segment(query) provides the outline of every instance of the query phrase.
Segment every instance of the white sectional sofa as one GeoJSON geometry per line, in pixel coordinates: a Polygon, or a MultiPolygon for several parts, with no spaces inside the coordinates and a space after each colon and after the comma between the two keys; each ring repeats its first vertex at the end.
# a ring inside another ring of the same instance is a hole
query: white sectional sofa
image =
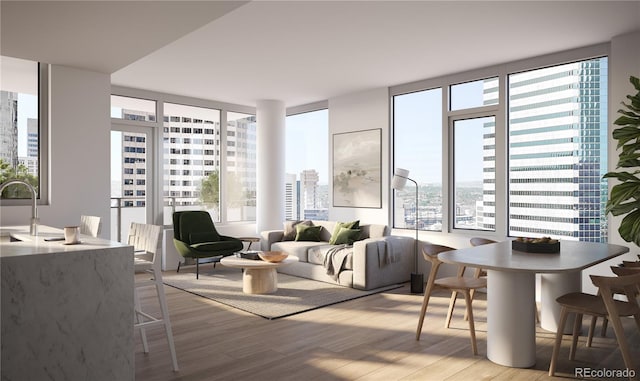
{"type": "Polygon", "coordinates": [[[297,241],[293,240],[283,241],[285,230],[273,230],[261,232],[261,251],[284,251],[290,255],[298,257],[299,262],[278,268],[279,272],[292,275],[364,290],[368,290],[409,281],[413,263],[413,251],[414,239],[409,237],[389,236],[389,229],[386,225],[368,224],[360,225],[360,239],[350,245],[330,245],[329,243],[337,221],[310,221],[313,226],[321,226],[319,242],[311,241],[297,241]],[[336,253],[337,248],[343,250],[338,258],[345,259],[338,265],[333,267],[333,276],[329,269],[331,265],[328,256],[332,257],[331,253],[336,253]]]}

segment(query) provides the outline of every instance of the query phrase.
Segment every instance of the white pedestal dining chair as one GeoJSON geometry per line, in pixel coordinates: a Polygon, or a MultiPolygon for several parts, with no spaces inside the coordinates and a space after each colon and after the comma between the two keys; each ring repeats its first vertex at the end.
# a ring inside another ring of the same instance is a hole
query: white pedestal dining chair
{"type": "Polygon", "coordinates": [[[178,366],[169,314],[163,286],[160,264],[161,256],[157,253],[161,235],[161,227],[156,225],[133,223],[132,222],[128,238],[128,243],[134,246],[135,254],[134,266],[136,274],[145,273],[152,275],[152,279],[136,275],[134,291],[135,314],[134,328],[140,330],[144,353],[149,352],[146,334],[146,329],[151,326],[160,325],[164,325],[171,356],[172,360],[173,370],[178,372],[178,366]],[[161,311],[161,317],[156,317],[142,311],[139,294],[139,289],[144,287],[155,287],[161,311]]]}

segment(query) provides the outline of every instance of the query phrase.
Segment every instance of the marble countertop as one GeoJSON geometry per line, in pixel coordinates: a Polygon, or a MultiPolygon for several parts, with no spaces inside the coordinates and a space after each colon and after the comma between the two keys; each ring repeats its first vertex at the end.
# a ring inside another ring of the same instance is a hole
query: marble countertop
{"type": "Polygon", "coordinates": [[[44,239],[50,237],[63,237],[63,229],[42,225],[38,225],[38,236],[31,236],[29,233],[29,226],[8,226],[0,227],[0,243],[0,258],[7,258],[32,255],[52,254],[56,253],[75,252],[129,246],[118,242],[84,235],[80,236],[81,244],[65,245],[63,241],[45,241],[44,239]],[[8,237],[19,240],[17,241],[10,241],[8,237]]]}

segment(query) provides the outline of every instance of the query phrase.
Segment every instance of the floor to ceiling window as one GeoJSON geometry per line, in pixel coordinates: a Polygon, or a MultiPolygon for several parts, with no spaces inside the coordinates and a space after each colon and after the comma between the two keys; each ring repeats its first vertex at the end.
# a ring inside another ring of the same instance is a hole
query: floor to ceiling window
{"type": "MultiPolygon", "coordinates": [[[[422,172],[432,173],[442,183],[441,220],[443,231],[477,231],[496,232],[498,236],[551,236],[555,238],[603,242],[607,241],[607,220],[605,210],[608,183],[601,178],[607,170],[607,101],[608,63],[603,46],[596,46],[527,61],[521,61],[464,73],[392,87],[390,91],[393,104],[393,168],[405,168],[421,183],[422,172]],[[415,104],[410,101],[435,88],[442,89],[442,102],[435,101],[432,109],[423,101],[415,104]],[[447,134],[441,135],[437,128],[427,131],[427,120],[435,117],[447,134]],[[440,174],[434,167],[444,168],[440,174]]],[[[421,184],[419,208],[414,208],[410,188],[395,192],[393,215],[395,228],[412,228],[416,213],[420,216],[426,215],[432,203],[421,184]]],[[[430,226],[419,218],[419,229],[431,230],[430,226]]]]}
{"type": "Polygon", "coordinates": [[[164,103],[164,131],[163,135],[164,181],[163,191],[165,199],[180,210],[205,208],[210,213],[214,221],[220,221],[221,132],[220,127],[220,110],[169,103],[164,103]]]}
{"type": "Polygon", "coordinates": [[[453,191],[454,219],[453,228],[458,229],[485,230],[495,230],[494,212],[495,200],[495,172],[493,140],[495,125],[495,116],[459,119],[453,121],[453,191]]]}
{"type": "Polygon", "coordinates": [[[153,162],[153,149],[154,131],[151,123],[156,121],[156,102],[151,100],[111,95],[111,119],[117,121],[112,124],[111,137],[111,215],[110,237],[115,240],[121,240],[127,236],[131,222],[144,223],[150,223],[154,220],[151,209],[153,162]]]}
{"type": "Polygon", "coordinates": [[[328,220],[329,197],[328,180],[329,176],[328,157],[328,109],[312,111],[286,116],[285,146],[286,150],[285,161],[286,165],[285,190],[285,219],[290,220],[328,220]]]}
{"type": "MultiPolygon", "coordinates": [[[[165,225],[172,225],[172,211],[187,210],[207,210],[215,222],[255,221],[256,179],[256,121],[254,109],[242,106],[235,107],[249,112],[232,112],[213,102],[198,102],[209,106],[164,101],[165,96],[151,93],[148,99],[123,95],[111,95],[112,136],[112,238],[116,238],[116,231],[121,231],[120,236],[126,236],[126,230],[131,221],[143,222],[160,221],[165,225]]],[[[173,100],[181,97],[168,96],[173,100]]]]}
{"type": "Polygon", "coordinates": [[[607,172],[607,80],[608,63],[605,57],[512,74],[508,76],[509,96],[508,132],[509,136],[509,235],[526,236],[549,235],[557,238],[599,242],[607,240],[607,222],[605,210],[607,195],[607,181],[601,177],[607,172]]]}
{"type": "Polygon", "coordinates": [[[453,229],[482,230],[495,231],[495,189],[496,153],[495,146],[496,112],[499,96],[498,77],[490,78],[450,85],[449,128],[451,140],[450,146],[453,152],[450,176],[453,180],[451,211],[453,229]]]}
{"type": "Polygon", "coordinates": [[[416,190],[412,183],[408,183],[403,190],[394,190],[393,226],[400,228],[415,228],[416,221],[419,229],[440,231],[442,227],[442,92],[441,88],[437,88],[393,96],[394,124],[394,164],[396,168],[402,168],[409,171],[409,177],[418,184],[418,203],[416,207],[416,190]]]}
{"type": "MultiPolygon", "coordinates": [[[[46,149],[47,145],[46,136],[46,114],[41,118],[41,102],[46,102],[46,91],[41,94],[40,83],[46,82],[46,65],[41,65],[37,62],[9,57],[2,56],[0,91],[0,183],[10,179],[16,179],[24,181],[33,186],[37,196],[41,201],[46,194],[46,170],[47,158],[46,149]]],[[[29,189],[22,185],[11,185],[4,189],[0,197],[5,200],[31,199],[32,195],[29,189]]]]}
{"type": "Polygon", "coordinates": [[[251,221],[256,219],[256,194],[257,190],[256,177],[256,116],[242,113],[226,112],[227,123],[226,158],[226,221],[251,221]]]}

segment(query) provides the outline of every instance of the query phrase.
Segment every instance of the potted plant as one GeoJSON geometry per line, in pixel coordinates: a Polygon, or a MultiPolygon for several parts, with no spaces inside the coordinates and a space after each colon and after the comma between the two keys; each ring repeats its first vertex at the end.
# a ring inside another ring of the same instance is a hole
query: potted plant
{"type": "Polygon", "coordinates": [[[620,182],[612,187],[610,196],[606,206],[606,212],[616,216],[625,215],[620,224],[618,230],[622,238],[627,242],[631,242],[640,247],[640,176],[640,127],[640,79],[631,75],[630,81],[635,88],[636,94],[626,96],[628,103],[622,102],[624,108],[617,111],[622,115],[613,122],[618,126],[612,133],[612,137],[617,141],[617,148],[620,152],[616,169],[629,168],[626,170],[607,172],[603,178],[616,178],[620,182]]]}

